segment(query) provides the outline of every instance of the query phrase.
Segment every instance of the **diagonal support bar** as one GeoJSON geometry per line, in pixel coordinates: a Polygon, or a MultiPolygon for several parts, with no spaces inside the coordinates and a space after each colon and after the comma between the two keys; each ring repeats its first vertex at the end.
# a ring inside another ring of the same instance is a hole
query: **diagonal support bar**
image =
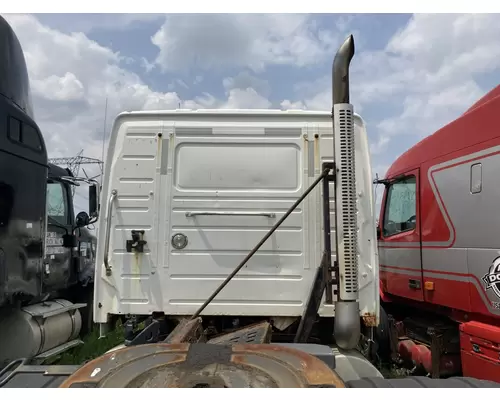
{"type": "Polygon", "coordinates": [[[195,313],[190,319],[196,319],[210,303],[241,269],[248,261],[260,248],[267,240],[295,209],[309,194],[330,172],[330,168],[327,167],[309,187],[289,209],[283,216],[269,231],[261,240],[224,281],[213,293],[195,313]]]}

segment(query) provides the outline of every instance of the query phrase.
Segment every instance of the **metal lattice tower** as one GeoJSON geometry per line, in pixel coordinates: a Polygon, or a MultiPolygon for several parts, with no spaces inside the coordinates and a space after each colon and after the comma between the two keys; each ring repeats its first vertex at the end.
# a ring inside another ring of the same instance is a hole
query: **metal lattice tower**
{"type": "MultiPolygon", "coordinates": [[[[81,150],[77,155],[72,157],[68,157],[50,158],[49,163],[60,166],[67,167],[72,173],[75,177],[79,176],[81,165],[95,164],[99,165],[100,170],[100,174],[93,178],[95,179],[103,173],[103,161],[95,158],[88,157],[82,156],[84,150],[81,150]]],[[[73,186],[72,190],[73,196],[75,191],[75,187],[73,186]]],[[[85,175],[87,175],[85,172],[84,170],[85,175]]]]}

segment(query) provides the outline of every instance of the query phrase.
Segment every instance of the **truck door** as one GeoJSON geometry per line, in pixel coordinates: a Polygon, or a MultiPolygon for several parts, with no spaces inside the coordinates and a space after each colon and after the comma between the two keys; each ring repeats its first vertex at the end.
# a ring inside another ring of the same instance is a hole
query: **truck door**
{"type": "Polygon", "coordinates": [[[45,241],[46,245],[46,255],[48,259],[48,267],[44,272],[43,283],[44,281],[44,291],[50,291],[65,288],[70,280],[71,258],[71,248],[63,246],[63,236],[66,232],[71,233],[72,227],[71,225],[72,213],[69,200],[71,195],[69,187],[61,182],[53,180],[48,182],[47,187],[47,232],[45,241]]]}
{"type": "Polygon", "coordinates": [[[380,277],[383,290],[386,293],[416,300],[423,301],[421,243],[419,208],[419,169],[414,169],[403,174],[386,184],[382,209],[382,217],[379,223],[380,230],[379,243],[380,277]]]}

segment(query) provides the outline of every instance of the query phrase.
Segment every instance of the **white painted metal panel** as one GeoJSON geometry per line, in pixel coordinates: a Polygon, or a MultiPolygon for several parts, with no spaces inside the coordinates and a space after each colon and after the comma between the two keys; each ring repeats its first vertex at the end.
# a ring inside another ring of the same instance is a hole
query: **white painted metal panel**
{"type": "MultiPolygon", "coordinates": [[[[159,121],[127,121],[119,126],[115,140],[113,157],[107,158],[113,162],[105,167],[108,180],[104,184],[108,189],[101,200],[101,215],[107,215],[107,199],[112,189],[117,190],[117,195],[113,205],[111,217],[110,254],[110,263],[112,267],[112,276],[106,276],[104,269],[96,271],[98,275],[102,271],[98,293],[100,301],[96,302],[95,309],[100,310],[99,303],[107,308],[110,313],[124,314],[128,313],[147,314],[162,307],[162,302],[152,298],[150,279],[156,268],[157,243],[154,239],[157,228],[157,222],[154,192],[159,183],[157,179],[158,145],[159,121]],[[140,255],[126,252],[126,241],[131,239],[131,230],[144,230],[148,243],[145,253],[140,255]]],[[[98,253],[103,261],[103,234],[99,235],[98,253]]],[[[99,232],[105,232],[103,217],[99,232]]]]}

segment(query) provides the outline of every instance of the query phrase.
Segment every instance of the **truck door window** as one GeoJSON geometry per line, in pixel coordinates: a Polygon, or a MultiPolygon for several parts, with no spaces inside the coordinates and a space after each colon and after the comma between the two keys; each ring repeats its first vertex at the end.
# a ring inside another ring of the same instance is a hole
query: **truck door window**
{"type": "Polygon", "coordinates": [[[8,130],[8,135],[10,139],[18,143],[20,143],[37,151],[41,151],[43,149],[41,140],[39,132],[32,126],[27,123],[23,122],[18,119],[14,117],[9,117],[8,130]]]}
{"type": "Polygon", "coordinates": [[[476,194],[481,192],[482,188],[482,164],[480,163],[476,163],[471,166],[470,181],[470,190],[471,194],[476,194]]]}
{"type": "Polygon", "coordinates": [[[29,147],[38,151],[42,151],[42,145],[40,139],[40,137],[36,129],[30,125],[23,123],[22,128],[22,143],[29,147]]]}
{"type": "Polygon", "coordinates": [[[383,236],[388,237],[400,233],[413,230],[416,226],[416,176],[408,176],[391,184],[388,189],[384,214],[383,229],[383,236]]]}
{"type": "Polygon", "coordinates": [[[16,142],[21,142],[21,121],[13,117],[9,117],[9,130],[8,135],[10,139],[16,142]]]}
{"type": "Polygon", "coordinates": [[[67,193],[65,187],[61,183],[57,182],[53,182],[47,184],[47,212],[49,217],[54,220],[58,223],[64,225],[68,225],[68,198],[67,193]]]}

